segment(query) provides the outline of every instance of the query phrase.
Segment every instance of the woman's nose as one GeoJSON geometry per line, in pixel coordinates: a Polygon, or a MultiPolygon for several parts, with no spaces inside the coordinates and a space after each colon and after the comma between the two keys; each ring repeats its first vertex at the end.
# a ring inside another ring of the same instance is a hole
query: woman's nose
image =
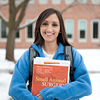
{"type": "Polygon", "coordinates": [[[52,26],[50,25],[48,25],[47,30],[49,32],[53,31],[52,30],[52,26]]]}

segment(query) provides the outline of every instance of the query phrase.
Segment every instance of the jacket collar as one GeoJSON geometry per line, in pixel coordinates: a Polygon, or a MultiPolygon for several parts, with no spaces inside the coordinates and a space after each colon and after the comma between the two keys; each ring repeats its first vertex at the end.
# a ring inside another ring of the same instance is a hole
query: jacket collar
{"type": "MultiPolygon", "coordinates": [[[[32,47],[39,53],[40,57],[45,57],[43,52],[42,49],[41,45],[31,44],[31,48],[32,47]]],[[[58,54],[64,53],[64,46],[60,43],[58,43],[59,46],[57,51],[56,52],[54,56],[54,58],[56,58],[55,55],[60,55],[58,54]]]]}

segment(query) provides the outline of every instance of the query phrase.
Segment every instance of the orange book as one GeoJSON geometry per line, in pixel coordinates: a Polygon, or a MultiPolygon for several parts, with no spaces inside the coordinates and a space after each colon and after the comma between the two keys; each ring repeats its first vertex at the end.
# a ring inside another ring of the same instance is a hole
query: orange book
{"type": "Polygon", "coordinates": [[[38,58],[40,59],[35,58],[34,60],[33,69],[32,85],[32,92],[33,96],[37,96],[35,95],[39,94],[39,91],[46,87],[62,86],[67,83],[69,82],[69,71],[70,61],[60,60],[53,60],[42,58],[38,58]]]}

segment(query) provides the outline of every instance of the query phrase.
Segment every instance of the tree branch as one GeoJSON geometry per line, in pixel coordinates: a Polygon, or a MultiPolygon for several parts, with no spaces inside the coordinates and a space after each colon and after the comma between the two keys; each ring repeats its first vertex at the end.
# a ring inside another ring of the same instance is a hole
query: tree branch
{"type": "Polygon", "coordinates": [[[16,7],[16,13],[20,10],[21,6],[22,8],[24,4],[24,1],[16,7]]]}
{"type": "Polygon", "coordinates": [[[14,12],[15,8],[15,0],[9,0],[9,4],[11,12],[13,10],[14,12]]]}
{"type": "Polygon", "coordinates": [[[2,19],[6,26],[8,26],[8,22],[4,17],[0,11],[0,18],[2,19]]]}
{"type": "Polygon", "coordinates": [[[69,5],[64,9],[61,11],[61,14],[65,12],[66,10],[70,8],[78,5],[82,3],[83,0],[81,1],[75,0],[74,2],[69,5]]]}
{"type": "Polygon", "coordinates": [[[31,25],[36,22],[36,21],[38,17],[37,17],[30,22],[31,23],[25,24],[22,26],[18,28],[18,30],[22,29],[31,25]]]}
{"type": "Polygon", "coordinates": [[[24,3],[21,10],[20,14],[17,21],[16,22],[16,26],[19,26],[19,24],[22,20],[25,14],[25,12],[27,5],[29,1],[30,0],[26,0],[22,3],[24,3]]]}

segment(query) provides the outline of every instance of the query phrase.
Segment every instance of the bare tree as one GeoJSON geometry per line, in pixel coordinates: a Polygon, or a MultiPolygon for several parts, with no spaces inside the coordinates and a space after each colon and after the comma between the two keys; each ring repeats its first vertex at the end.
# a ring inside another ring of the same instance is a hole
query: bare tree
{"type": "Polygon", "coordinates": [[[7,38],[6,49],[6,59],[10,60],[11,61],[15,61],[14,56],[15,41],[16,33],[18,30],[19,25],[21,22],[25,14],[25,12],[27,5],[29,1],[30,0],[25,0],[22,2],[17,6],[15,4],[15,0],[9,0],[9,21],[8,22],[1,16],[3,15],[0,16],[3,21],[8,27],[9,30],[7,38]],[[17,19],[16,21],[17,12],[18,14],[20,10],[20,13],[17,19]]]}
{"type": "MultiPolygon", "coordinates": [[[[17,6],[15,4],[15,0],[9,0],[9,21],[7,22],[2,15],[2,13],[0,16],[3,21],[6,25],[7,27],[8,25],[9,32],[8,33],[6,47],[6,59],[10,60],[11,61],[15,61],[14,56],[15,41],[16,33],[17,31],[26,27],[34,23],[37,19],[38,18],[33,19],[33,21],[31,23],[23,25],[24,26],[19,27],[19,25],[21,22],[25,14],[25,12],[27,5],[29,1],[30,0],[25,0],[17,6]],[[18,16],[17,21],[16,19],[17,13],[20,11],[19,18],[18,16]]],[[[78,0],[75,0],[74,2],[69,5],[63,10],[60,12],[62,13],[68,9],[79,4],[78,0]]],[[[0,6],[2,8],[8,4],[3,4],[5,5],[0,6]]]]}
{"type": "MultiPolygon", "coordinates": [[[[1,13],[0,16],[3,21],[6,25],[7,27],[8,25],[9,32],[8,33],[6,47],[6,59],[10,60],[11,61],[15,61],[14,56],[15,41],[16,33],[17,31],[26,27],[34,23],[37,19],[38,18],[33,19],[33,21],[31,23],[23,25],[24,26],[19,27],[19,25],[21,22],[25,14],[25,11],[28,4],[29,0],[25,0],[22,2],[17,6],[15,4],[15,0],[9,0],[9,21],[6,21],[2,15],[1,13]],[[17,13],[20,11],[19,17],[17,18],[16,19],[17,13]]],[[[70,8],[81,4],[82,2],[82,0],[81,1],[77,0],[73,0],[75,1],[73,2],[66,7],[60,12],[63,13],[70,8]]],[[[8,4],[6,4],[1,6],[0,7],[1,8],[2,8],[8,4]]]]}

